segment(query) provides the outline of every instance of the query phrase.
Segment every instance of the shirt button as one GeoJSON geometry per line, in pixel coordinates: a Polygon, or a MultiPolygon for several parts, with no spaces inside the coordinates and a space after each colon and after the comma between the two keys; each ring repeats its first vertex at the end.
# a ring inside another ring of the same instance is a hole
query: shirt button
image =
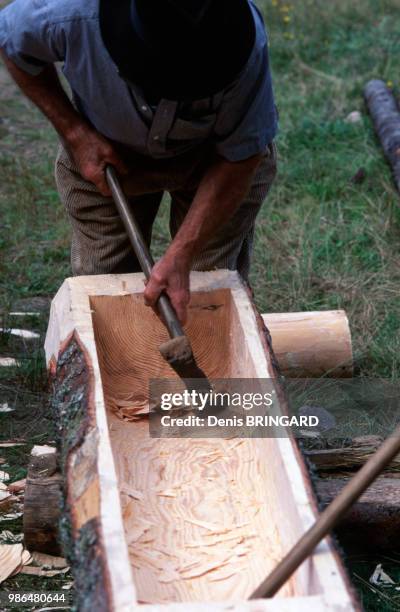
{"type": "Polygon", "coordinates": [[[148,110],[148,107],[144,105],[140,108],[145,112],[148,110]]]}
{"type": "Polygon", "coordinates": [[[160,137],[157,135],[156,134],[153,138],[154,141],[158,141],[160,137]]]}

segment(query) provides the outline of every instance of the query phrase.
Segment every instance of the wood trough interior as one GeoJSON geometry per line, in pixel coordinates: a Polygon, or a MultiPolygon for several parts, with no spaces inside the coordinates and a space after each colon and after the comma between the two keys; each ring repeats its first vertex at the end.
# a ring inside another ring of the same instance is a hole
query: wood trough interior
{"type": "MultiPolygon", "coordinates": [[[[252,593],[315,520],[316,508],[307,469],[292,437],[242,439],[150,438],[147,395],[149,378],[175,376],[158,353],[159,344],[168,337],[157,316],[143,304],[143,274],[128,274],[67,278],[53,300],[45,345],[47,363],[53,382],[53,397],[57,412],[62,462],[63,494],[67,503],[65,518],[71,528],[62,540],[67,551],[71,543],[83,553],[70,559],[82,605],[122,612],[129,612],[134,609],[184,611],[233,610],[253,612],[331,610],[346,612],[357,609],[341,561],[327,537],[272,600],[248,600],[252,593]]],[[[275,377],[270,344],[250,295],[236,271],[191,272],[192,299],[187,330],[200,366],[211,379],[222,377],[262,379],[275,377]]],[[[274,401],[274,414],[286,413],[284,396],[274,401]]]]}
{"type": "MultiPolygon", "coordinates": [[[[167,339],[167,333],[153,312],[144,305],[142,294],[120,296],[92,296],[90,300],[95,337],[105,397],[111,442],[117,472],[125,532],[138,600],[142,603],[159,603],[193,601],[216,601],[246,599],[273,568],[283,554],[280,532],[285,528],[285,519],[275,477],[271,479],[271,471],[276,470],[271,455],[276,441],[265,439],[150,439],[146,410],[149,378],[174,377],[173,373],[157,351],[160,343],[167,339]]],[[[200,366],[210,378],[255,377],[256,371],[230,290],[220,289],[214,291],[193,293],[186,330],[200,366]]],[[[281,591],[281,595],[300,594],[291,580],[281,591]]]]}

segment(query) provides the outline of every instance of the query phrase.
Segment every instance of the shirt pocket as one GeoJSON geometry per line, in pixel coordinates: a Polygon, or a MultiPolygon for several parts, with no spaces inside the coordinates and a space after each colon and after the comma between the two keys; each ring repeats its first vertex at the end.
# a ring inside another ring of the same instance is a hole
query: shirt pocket
{"type": "Polygon", "coordinates": [[[190,120],[177,117],[174,122],[169,132],[168,137],[169,141],[175,141],[179,142],[186,141],[203,141],[209,137],[213,132],[217,117],[217,112],[196,117],[190,120]]]}

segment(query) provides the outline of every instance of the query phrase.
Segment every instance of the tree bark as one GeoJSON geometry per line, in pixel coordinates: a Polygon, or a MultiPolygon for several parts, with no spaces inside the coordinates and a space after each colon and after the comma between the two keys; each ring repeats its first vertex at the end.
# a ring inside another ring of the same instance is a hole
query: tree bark
{"type": "Polygon", "coordinates": [[[56,449],[48,446],[35,446],[31,452],[25,491],[24,503],[23,527],[25,544],[29,551],[37,551],[59,556],[61,551],[57,538],[58,525],[61,509],[61,475],[57,469],[57,458],[56,449]]]}
{"type": "MultiPolygon", "coordinates": [[[[341,543],[346,543],[359,549],[390,550],[400,539],[400,479],[380,477],[370,487],[342,520],[337,530],[341,543]]],[[[327,506],[338,494],[350,478],[336,478],[334,479],[320,479],[315,482],[316,492],[322,507],[327,506]]]]}
{"type": "Polygon", "coordinates": [[[370,113],[373,120],[374,126],[382,146],[386,157],[390,163],[397,189],[400,191],[400,113],[393,94],[388,88],[382,80],[375,79],[368,82],[364,89],[364,96],[370,113]]]}

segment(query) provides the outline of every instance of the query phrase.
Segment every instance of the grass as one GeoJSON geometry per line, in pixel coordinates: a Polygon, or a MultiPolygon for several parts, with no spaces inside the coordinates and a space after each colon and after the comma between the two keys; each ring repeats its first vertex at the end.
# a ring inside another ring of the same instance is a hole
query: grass
{"type": "MultiPolygon", "coordinates": [[[[0,334],[0,356],[13,356],[18,362],[18,367],[0,368],[0,404],[7,402],[14,409],[13,413],[0,413],[0,440],[24,441],[25,445],[0,449],[0,456],[5,462],[1,466],[10,476],[11,482],[25,477],[30,449],[36,444],[52,443],[54,435],[47,393],[47,378],[42,347],[48,318],[48,300],[36,300],[36,296],[48,296],[55,293],[63,277],[69,275],[69,228],[64,214],[59,205],[52,173],[56,137],[43,118],[17,91],[1,66],[0,74],[0,327],[7,330],[0,334]],[[21,341],[7,332],[10,327],[21,327],[40,333],[40,338],[35,341],[21,341]],[[9,317],[9,311],[39,311],[39,316],[9,317]]],[[[58,591],[72,579],[69,574],[46,578],[18,574],[4,582],[0,588],[9,591],[58,591]]],[[[22,533],[22,518],[0,522],[1,529],[17,534],[22,533]]]]}
{"type": "Polygon", "coordinates": [[[362,375],[397,379],[399,375],[400,323],[399,281],[400,277],[400,211],[398,194],[394,190],[390,173],[375,137],[362,97],[362,88],[369,79],[379,77],[395,83],[400,65],[400,29],[398,21],[392,18],[398,8],[398,2],[360,0],[349,3],[310,0],[292,5],[278,1],[260,1],[270,33],[270,47],[277,101],[281,119],[278,143],[280,155],[280,173],[274,189],[264,207],[258,227],[252,279],[258,303],[263,311],[282,311],[345,308],[351,323],[358,371],[362,375]],[[347,115],[355,109],[361,112],[362,121],[353,125],[346,122],[347,115]],[[361,167],[365,172],[365,180],[360,184],[351,183],[351,179],[361,167]]]}
{"type": "MultiPolygon", "coordinates": [[[[363,102],[362,88],[370,78],[379,77],[392,84],[396,95],[400,86],[400,23],[398,19],[398,0],[355,0],[351,2],[308,0],[291,4],[277,0],[259,0],[270,33],[270,52],[280,117],[279,152],[279,177],[257,221],[254,263],[251,278],[258,306],[262,311],[277,312],[345,308],[350,318],[358,376],[398,379],[400,368],[400,201],[363,102]],[[352,124],[345,119],[354,110],[361,112],[361,122],[352,124]],[[365,176],[361,183],[351,180],[361,167],[365,176]]],[[[0,309],[6,314],[22,299],[26,305],[32,297],[53,295],[65,277],[69,275],[69,224],[58,200],[52,173],[57,139],[45,120],[16,90],[2,68],[0,78],[0,309]]],[[[1,437],[23,438],[28,444],[10,458],[20,470],[26,465],[26,455],[32,444],[53,439],[46,403],[46,379],[41,347],[48,314],[45,309],[39,319],[23,321],[43,334],[40,341],[33,345],[19,343],[7,334],[0,336],[0,355],[19,356],[20,366],[0,372],[0,397],[14,406],[16,412],[0,415],[1,437]]],[[[367,611],[400,611],[398,591],[371,588],[368,578],[379,561],[393,578],[400,580],[400,558],[398,549],[386,559],[378,555],[358,557],[348,555],[350,571],[367,611]]],[[[167,206],[163,207],[154,229],[154,251],[159,256],[167,246],[167,206]]],[[[14,323],[3,313],[2,328],[14,323]]]]}

